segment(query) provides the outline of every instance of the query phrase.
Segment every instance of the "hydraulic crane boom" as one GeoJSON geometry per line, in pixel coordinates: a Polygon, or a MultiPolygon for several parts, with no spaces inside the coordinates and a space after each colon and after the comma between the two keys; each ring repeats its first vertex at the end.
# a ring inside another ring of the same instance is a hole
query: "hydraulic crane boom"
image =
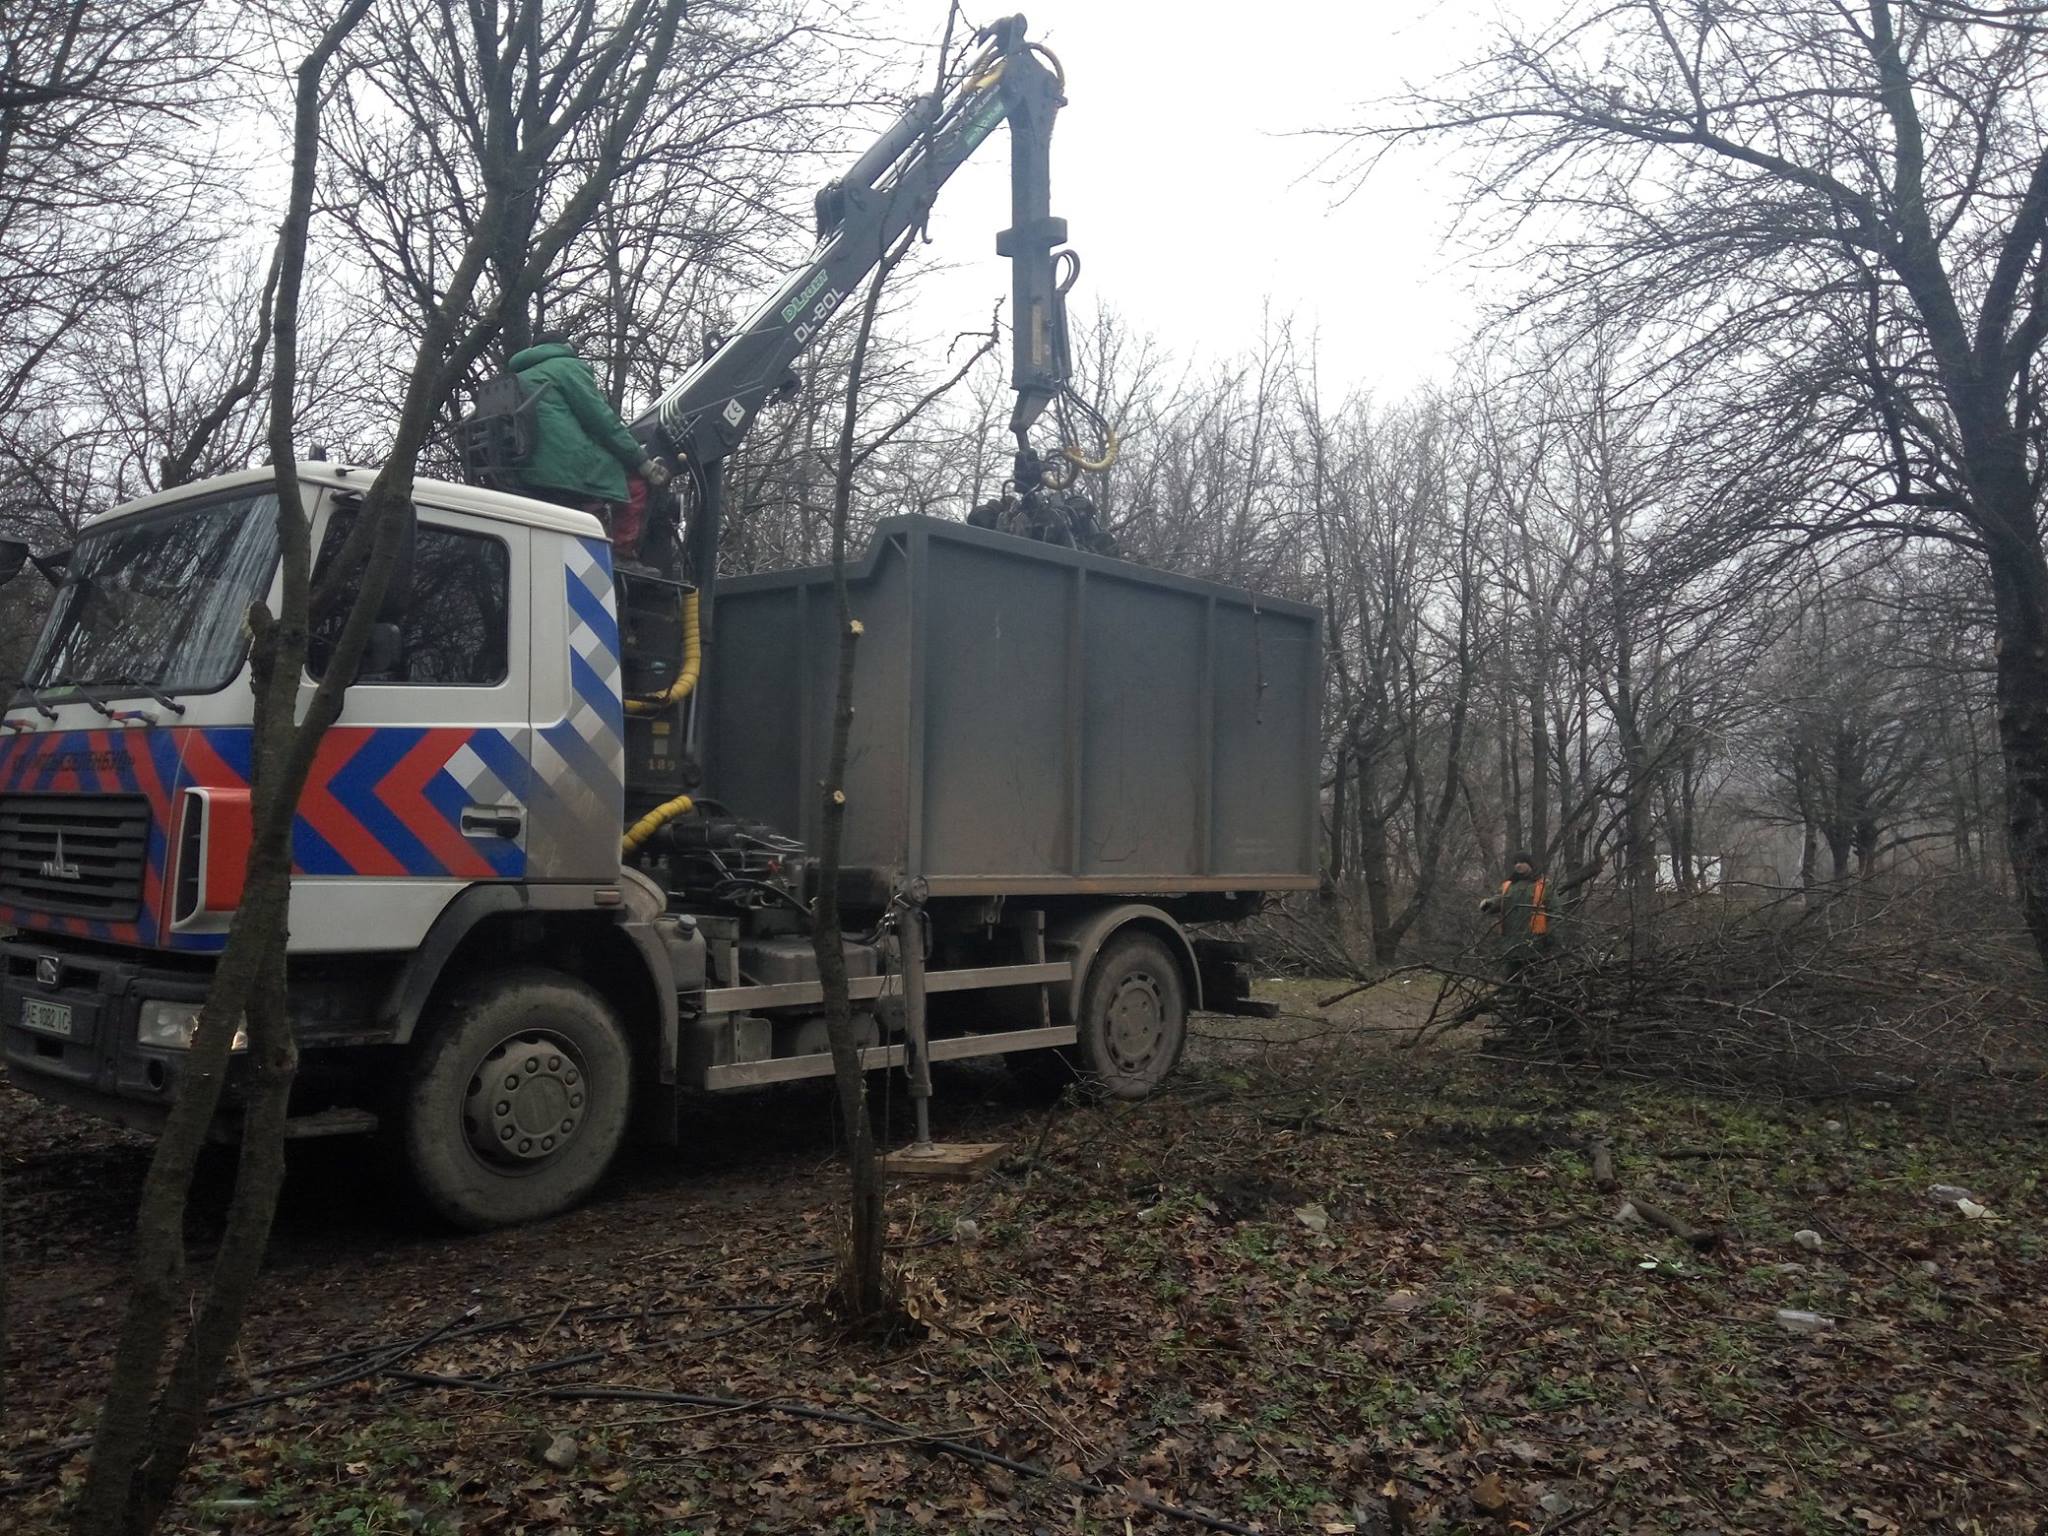
{"type": "MultiPolygon", "coordinates": [[[[817,251],[742,326],[632,424],[637,436],[689,464],[700,501],[690,529],[691,565],[700,587],[713,585],[723,463],[744,438],[761,408],[787,390],[795,361],[810,347],[827,320],[896,244],[923,222],[938,191],[1007,117],[1012,143],[1012,226],[998,237],[998,252],[1012,260],[1015,405],[1010,425],[1017,441],[1019,490],[1032,490],[1044,476],[1044,466],[1029,446],[1029,431],[1050,405],[1070,396],[1064,297],[1079,264],[1070,251],[1054,251],[1066,238],[1066,222],[1050,214],[1049,151],[1054,118],[1063,101],[1063,80],[1050,53],[1025,39],[1025,18],[1015,15],[983,29],[977,40],[985,45],[950,98],[932,92],[917,98],[844,175],[817,194],[817,251]]],[[[1105,467],[1110,448],[1096,461],[1075,445],[1064,444],[1068,460],[1084,467],[1105,467]]]]}

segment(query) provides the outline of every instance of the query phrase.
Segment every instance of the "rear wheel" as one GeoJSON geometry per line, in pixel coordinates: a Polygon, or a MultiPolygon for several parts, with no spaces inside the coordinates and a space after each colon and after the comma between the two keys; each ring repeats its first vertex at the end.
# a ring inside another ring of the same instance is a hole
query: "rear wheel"
{"type": "Polygon", "coordinates": [[[1129,931],[1116,936],[1101,950],[1090,970],[1084,991],[1075,1051],[1083,1079],[1092,1089],[1111,1097],[1133,1100],[1147,1096],[1170,1074],[1185,1048],[1187,1028],[1186,987],[1179,967],[1164,941],[1151,932],[1129,931]]]}
{"type": "Polygon", "coordinates": [[[558,972],[527,968],[464,984],[440,1005],[414,1058],[402,1119],[404,1159],[422,1199],[437,1216],[461,1228],[479,1230],[537,1220],[569,1208],[587,1196],[608,1167],[624,1138],[631,1099],[631,1055],[623,1031],[606,1002],[586,984],[558,972]]]}

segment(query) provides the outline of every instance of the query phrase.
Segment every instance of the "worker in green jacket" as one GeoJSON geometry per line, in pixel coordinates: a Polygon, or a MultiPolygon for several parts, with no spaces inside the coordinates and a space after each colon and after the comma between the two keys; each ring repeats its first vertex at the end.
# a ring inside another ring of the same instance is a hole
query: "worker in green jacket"
{"type": "Polygon", "coordinates": [[[637,548],[645,515],[646,487],[660,488],[668,482],[670,472],[635,439],[598,388],[595,376],[561,332],[543,332],[533,345],[511,356],[508,364],[534,400],[536,442],[519,475],[527,495],[592,511],[608,523],[615,544],[627,551],[637,548]],[[635,488],[628,476],[645,483],[635,488]]]}

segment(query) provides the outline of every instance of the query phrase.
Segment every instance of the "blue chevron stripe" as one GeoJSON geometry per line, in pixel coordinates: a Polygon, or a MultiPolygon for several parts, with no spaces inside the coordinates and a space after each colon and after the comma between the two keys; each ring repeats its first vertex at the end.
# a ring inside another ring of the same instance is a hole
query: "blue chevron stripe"
{"type": "Polygon", "coordinates": [[[105,787],[99,772],[94,764],[90,733],[79,733],[76,738],[78,743],[77,770],[81,791],[95,795],[105,792],[105,787]]]}
{"type": "Polygon", "coordinates": [[[610,657],[617,658],[621,647],[616,616],[607,610],[600,596],[592,591],[575,571],[568,569],[565,573],[568,600],[571,610],[587,624],[610,657]]]}
{"type": "Polygon", "coordinates": [[[253,728],[224,728],[205,730],[204,735],[207,743],[225,764],[235,772],[245,786],[250,782],[253,769],[253,728]]]}
{"type": "Polygon", "coordinates": [[[611,690],[584,658],[572,652],[569,659],[572,684],[579,698],[596,712],[602,724],[618,739],[623,735],[623,707],[619,696],[611,690]]]}
{"type": "Polygon", "coordinates": [[[71,733],[63,733],[51,739],[53,745],[45,752],[32,781],[32,788],[37,791],[47,790],[57,773],[61,759],[71,750],[71,733]]]}
{"type": "Polygon", "coordinates": [[[354,873],[353,869],[330,844],[301,817],[294,821],[292,832],[293,861],[298,870],[309,875],[346,875],[354,873]]]}
{"type": "Polygon", "coordinates": [[[578,538],[577,542],[590,557],[593,563],[602,574],[606,582],[611,582],[613,575],[612,545],[605,539],[578,538]]]}
{"type": "Polygon", "coordinates": [[[529,796],[534,775],[527,755],[501,731],[484,729],[476,731],[469,739],[468,746],[515,798],[526,800],[529,796]]]}
{"type": "MultiPolygon", "coordinates": [[[[174,809],[181,786],[181,752],[168,732],[153,731],[144,744],[151,757],[156,776],[174,809]]],[[[148,838],[148,856],[152,875],[160,878],[166,869],[171,831],[170,826],[159,826],[156,817],[151,816],[148,838]]]]}

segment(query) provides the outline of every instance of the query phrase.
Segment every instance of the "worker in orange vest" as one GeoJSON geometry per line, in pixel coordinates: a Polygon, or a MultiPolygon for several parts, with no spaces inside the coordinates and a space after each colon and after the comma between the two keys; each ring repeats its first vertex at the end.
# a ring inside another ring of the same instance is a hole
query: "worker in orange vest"
{"type": "Polygon", "coordinates": [[[1498,915],[1497,931],[1502,938],[1501,955],[1511,981],[1552,947],[1547,906],[1547,881],[1537,870],[1533,856],[1526,852],[1515,853],[1507,876],[1498,893],[1480,902],[1480,911],[1498,915]]]}

